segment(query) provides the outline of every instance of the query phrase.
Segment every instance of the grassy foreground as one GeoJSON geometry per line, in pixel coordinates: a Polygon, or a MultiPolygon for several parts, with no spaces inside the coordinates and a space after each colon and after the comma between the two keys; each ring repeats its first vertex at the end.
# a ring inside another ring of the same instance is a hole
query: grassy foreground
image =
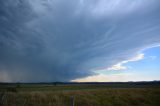
{"type": "Polygon", "coordinates": [[[86,85],[77,85],[53,86],[44,86],[41,85],[37,86],[25,86],[17,88],[14,92],[14,90],[9,91],[9,89],[5,94],[6,96],[4,100],[3,106],[70,106],[70,105],[71,96],[75,96],[74,97],[75,106],[160,106],[160,88],[159,86],[155,87],[150,86],[146,87],[118,87],[113,87],[101,85],[94,85],[90,86],[86,85]]]}

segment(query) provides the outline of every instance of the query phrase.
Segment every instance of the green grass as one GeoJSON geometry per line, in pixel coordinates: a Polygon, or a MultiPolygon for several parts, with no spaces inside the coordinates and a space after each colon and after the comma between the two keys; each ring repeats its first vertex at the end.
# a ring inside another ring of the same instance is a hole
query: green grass
{"type": "Polygon", "coordinates": [[[4,102],[4,106],[70,106],[70,100],[71,96],[74,96],[75,100],[75,106],[160,106],[160,86],[140,86],[120,85],[60,85],[56,86],[52,85],[22,85],[18,86],[4,85],[0,87],[1,91],[6,91],[6,95],[7,95],[4,102]],[[8,90],[4,90],[8,87],[12,88],[11,87],[17,91],[8,90]]]}

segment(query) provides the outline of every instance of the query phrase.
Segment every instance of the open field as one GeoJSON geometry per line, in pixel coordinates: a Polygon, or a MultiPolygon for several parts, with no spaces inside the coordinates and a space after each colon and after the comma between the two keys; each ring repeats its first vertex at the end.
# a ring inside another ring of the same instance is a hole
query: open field
{"type": "Polygon", "coordinates": [[[5,92],[5,94],[2,106],[70,106],[71,97],[74,97],[74,100],[75,106],[160,106],[160,84],[117,84],[119,83],[113,84],[115,83],[111,84],[60,84],[56,85],[52,84],[1,84],[0,86],[0,90],[1,92],[5,92]]]}

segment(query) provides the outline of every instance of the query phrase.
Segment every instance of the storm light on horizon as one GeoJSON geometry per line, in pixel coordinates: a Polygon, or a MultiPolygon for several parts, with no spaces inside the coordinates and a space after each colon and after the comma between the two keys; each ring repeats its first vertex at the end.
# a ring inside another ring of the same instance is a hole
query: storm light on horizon
{"type": "Polygon", "coordinates": [[[160,0],[0,0],[0,82],[43,82],[66,81],[86,82],[125,81],[145,81],[160,80],[160,0]]]}

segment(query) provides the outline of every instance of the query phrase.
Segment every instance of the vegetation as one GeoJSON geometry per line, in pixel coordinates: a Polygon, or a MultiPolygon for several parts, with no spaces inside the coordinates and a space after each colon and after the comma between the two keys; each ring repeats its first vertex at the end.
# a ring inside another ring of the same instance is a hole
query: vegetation
{"type": "Polygon", "coordinates": [[[19,84],[18,86],[15,84],[9,84],[5,85],[0,85],[0,88],[1,92],[5,92],[5,98],[3,102],[3,106],[70,106],[70,102],[72,95],[74,98],[75,106],[160,106],[160,85],[142,85],[136,86],[125,84],[116,85],[112,84],[75,84],[71,85],[67,84],[66,85],[60,84],[62,85],[42,84],[19,84]]]}

